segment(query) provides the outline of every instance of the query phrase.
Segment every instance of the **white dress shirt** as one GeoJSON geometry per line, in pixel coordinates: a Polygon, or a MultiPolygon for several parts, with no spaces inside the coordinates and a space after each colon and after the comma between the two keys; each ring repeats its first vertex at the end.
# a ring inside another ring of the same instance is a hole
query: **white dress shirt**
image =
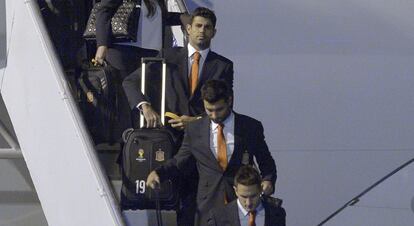
{"type": "MultiPolygon", "coordinates": [[[[237,199],[238,209],[240,224],[240,226],[248,226],[249,219],[249,215],[248,211],[244,209],[244,208],[240,202],[239,199],[237,199]]],[[[265,211],[263,206],[261,202],[260,202],[258,206],[256,208],[256,215],[255,220],[256,226],[264,226],[265,218],[265,211]]]]}
{"type": "MultiPolygon", "coordinates": [[[[200,54],[199,65],[199,71],[198,75],[199,75],[198,81],[200,81],[202,69],[207,56],[210,50],[210,48],[205,49],[197,52],[201,53],[200,54]]],[[[187,47],[188,49],[188,76],[190,76],[191,72],[191,68],[193,61],[193,54],[197,51],[189,42],[187,47]]]]}
{"type": "MultiPolygon", "coordinates": [[[[223,129],[223,133],[225,138],[227,153],[227,161],[229,162],[234,150],[234,114],[232,111],[228,117],[227,117],[223,123],[224,127],[223,129]]],[[[218,152],[217,145],[218,147],[217,142],[218,124],[212,121],[211,121],[210,142],[210,147],[212,152],[216,158],[217,159],[218,152]]]]}

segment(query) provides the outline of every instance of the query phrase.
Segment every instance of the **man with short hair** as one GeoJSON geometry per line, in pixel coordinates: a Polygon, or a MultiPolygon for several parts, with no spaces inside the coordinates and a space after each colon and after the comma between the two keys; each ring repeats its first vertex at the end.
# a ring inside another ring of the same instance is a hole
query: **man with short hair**
{"type": "MultiPolygon", "coordinates": [[[[184,128],[189,122],[194,120],[200,115],[204,113],[204,108],[200,90],[202,86],[207,80],[214,79],[224,80],[231,88],[233,85],[233,62],[226,58],[214,52],[210,48],[210,44],[216,33],[216,23],[217,19],[213,11],[204,7],[200,7],[195,9],[191,15],[191,23],[186,25],[186,30],[188,34],[188,45],[183,48],[171,48],[163,50],[158,56],[165,58],[167,67],[165,110],[176,114],[178,118],[168,120],[167,128],[173,132],[177,145],[180,146],[184,128]]],[[[138,112],[142,111],[147,127],[151,128],[159,126],[161,121],[160,116],[155,110],[160,110],[158,102],[160,93],[159,88],[154,88],[152,83],[160,83],[151,78],[158,78],[161,73],[158,66],[154,64],[147,69],[147,80],[151,88],[149,89],[150,95],[143,95],[140,89],[141,69],[136,70],[124,80],[123,86],[131,108],[134,127],[138,127],[138,112]]],[[[188,212],[195,211],[194,203],[197,180],[194,163],[187,165],[180,182],[186,185],[186,189],[180,189],[180,196],[182,203],[180,211],[178,211],[178,221],[181,226],[186,226],[188,222],[194,221],[188,212]],[[189,219],[184,219],[188,216],[189,219]]]]}
{"type": "MultiPolygon", "coordinates": [[[[166,104],[166,111],[174,113],[180,117],[176,119],[172,119],[168,121],[171,127],[177,130],[182,131],[187,123],[196,119],[196,117],[204,112],[200,90],[205,81],[212,79],[217,79],[226,81],[231,88],[233,84],[233,63],[228,59],[210,50],[210,44],[216,33],[216,17],[213,11],[203,7],[199,7],[194,10],[191,16],[191,22],[185,26],[188,33],[189,44],[184,48],[171,48],[163,50],[159,56],[165,58],[167,65],[166,104]]],[[[124,88],[131,108],[142,111],[146,123],[146,127],[150,128],[159,126],[161,121],[160,116],[155,110],[158,106],[150,102],[156,98],[143,95],[140,89],[140,78],[141,69],[138,69],[126,78],[123,83],[124,88]]],[[[148,79],[159,74],[159,68],[150,67],[148,73],[148,79]]]]}
{"type": "Polygon", "coordinates": [[[235,200],[223,207],[214,209],[210,211],[210,217],[208,221],[208,226],[285,226],[285,221],[286,215],[285,211],[281,206],[281,200],[272,197],[262,196],[261,178],[258,172],[252,166],[246,165],[248,166],[242,166],[236,174],[234,180],[234,189],[238,200],[235,200]]]}
{"type": "Polygon", "coordinates": [[[147,179],[147,185],[154,189],[165,179],[173,177],[187,164],[195,160],[199,177],[196,202],[197,207],[195,225],[206,226],[210,209],[223,206],[228,202],[235,200],[236,196],[232,187],[234,175],[243,164],[253,164],[253,157],[255,158],[261,171],[263,192],[268,195],[273,192],[276,179],[276,166],[265,141],[262,124],[258,121],[250,117],[233,112],[232,107],[233,100],[232,91],[224,81],[216,80],[208,80],[201,90],[206,114],[202,118],[189,123],[186,127],[182,145],[177,154],[163,165],[150,173],[147,179]]]}

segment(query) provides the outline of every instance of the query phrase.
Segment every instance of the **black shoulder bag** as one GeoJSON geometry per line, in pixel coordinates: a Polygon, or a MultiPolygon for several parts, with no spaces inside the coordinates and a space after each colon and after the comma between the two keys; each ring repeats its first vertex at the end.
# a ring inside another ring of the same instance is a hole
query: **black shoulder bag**
{"type": "MultiPolygon", "coordinates": [[[[123,0],[122,4],[118,7],[111,20],[112,35],[114,40],[118,42],[127,41],[137,41],[138,20],[140,13],[140,5],[137,0],[123,0]]],[[[91,11],[83,36],[87,40],[96,40],[96,15],[102,6],[101,2],[96,2],[91,11]]]]}

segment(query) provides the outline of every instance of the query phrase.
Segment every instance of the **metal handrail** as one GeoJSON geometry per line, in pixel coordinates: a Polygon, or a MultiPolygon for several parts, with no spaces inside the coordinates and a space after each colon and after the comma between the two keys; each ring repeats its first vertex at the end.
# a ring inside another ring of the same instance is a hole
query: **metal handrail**
{"type": "Polygon", "coordinates": [[[17,141],[11,134],[7,128],[1,120],[0,121],[0,135],[2,135],[5,140],[10,147],[17,150],[18,149],[20,149],[19,145],[17,141]]]}
{"type": "Polygon", "coordinates": [[[19,150],[14,149],[10,148],[3,148],[5,149],[0,149],[0,159],[19,159],[23,158],[22,152],[19,150]]]}
{"type": "Polygon", "coordinates": [[[414,158],[413,158],[391,172],[382,178],[366,189],[361,193],[349,201],[333,213],[320,223],[319,222],[318,226],[322,226],[323,225],[327,222],[346,208],[346,207],[355,205],[355,204],[359,202],[361,197],[390,177],[410,164],[414,162],[414,158]]]}
{"type": "Polygon", "coordinates": [[[0,134],[4,139],[10,147],[11,148],[0,148],[0,159],[19,159],[23,158],[23,156],[18,143],[16,139],[14,138],[1,120],[0,121],[0,134]]]}
{"type": "Polygon", "coordinates": [[[180,0],[176,0],[176,2],[180,10],[180,12],[188,12],[188,8],[185,2],[186,1],[180,0]]]}

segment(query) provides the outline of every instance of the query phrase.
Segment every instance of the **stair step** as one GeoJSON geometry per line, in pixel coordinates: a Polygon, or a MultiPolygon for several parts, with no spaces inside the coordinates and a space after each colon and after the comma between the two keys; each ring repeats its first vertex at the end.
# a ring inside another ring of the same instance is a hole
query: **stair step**
{"type": "Polygon", "coordinates": [[[120,168],[117,162],[119,155],[121,151],[121,146],[118,142],[114,144],[100,144],[95,146],[95,150],[97,151],[100,161],[105,170],[107,175],[110,180],[119,180],[121,179],[121,175],[120,168]]]}

